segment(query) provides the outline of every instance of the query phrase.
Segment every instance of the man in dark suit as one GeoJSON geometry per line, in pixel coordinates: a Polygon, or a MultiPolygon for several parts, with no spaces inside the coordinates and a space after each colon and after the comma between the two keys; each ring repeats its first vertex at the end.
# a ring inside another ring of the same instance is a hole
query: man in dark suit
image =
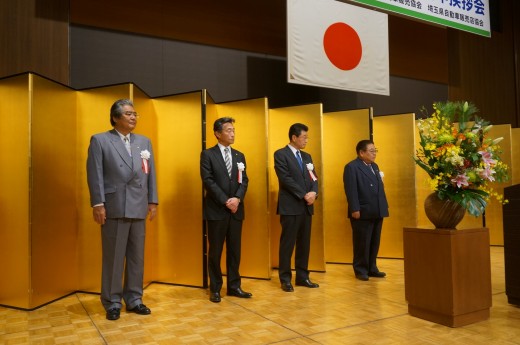
{"type": "Polygon", "coordinates": [[[150,140],[143,136],[131,133],[136,126],[138,116],[130,100],[124,99],[115,102],[110,109],[110,122],[114,129],[109,131],[92,136],[88,150],[87,169],[87,177],[94,220],[101,225],[102,243],[102,268],[101,301],[106,311],[106,319],[111,320],[119,319],[123,298],[128,311],[143,315],[152,313],[142,302],[143,289],[145,221],[148,214],[151,221],[155,216],[158,202],[154,161],[154,157],[150,140]],[[125,272],[123,285],[123,271],[125,272]]]}
{"type": "Polygon", "coordinates": [[[248,185],[248,178],[246,172],[246,163],[244,154],[230,147],[234,142],[235,136],[234,119],[227,117],[216,119],[213,127],[214,133],[218,141],[217,145],[202,152],[200,160],[200,172],[205,191],[203,213],[208,225],[208,239],[209,243],[208,264],[210,283],[210,301],[217,303],[221,301],[220,291],[223,284],[222,273],[220,265],[224,242],[226,243],[227,295],[243,298],[251,298],[252,294],[241,289],[241,279],[239,271],[241,252],[241,232],[244,215],[244,199],[248,185]]]}
{"type": "Polygon", "coordinates": [[[305,124],[295,123],[289,128],[289,144],[274,153],[274,165],[279,183],[278,203],[277,212],[280,216],[280,221],[282,229],[279,252],[279,276],[282,290],[288,292],[294,291],[292,284],[291,259],[295,246],[296,248],[295,262],[296,276],[295,281],[296,285],[311,288],[316,288],[320,286],[310,280],[308,266],[310,247],[312,217],[314,209],[313,205],[317,197],[318,191],[318,183],[311,156],[301,150],[305,148],[308,140],[308,128],[305,124]]]}
{"type": "Polygon", "coordinates": [[[379,271],[376,262],[380,244],[383,217],[388,217],[388,206],[381,173],[375,161],[377,150],[372,140],[362,140],[356,145],[357,158],[346,165],[344,169],[343,181],[348,204],[348,216],[351,222],[353,238],[353,268],[357,279],[367,281],[371,277],[377,277],[381,278],[387,275],[383,272],[379,271]]]}

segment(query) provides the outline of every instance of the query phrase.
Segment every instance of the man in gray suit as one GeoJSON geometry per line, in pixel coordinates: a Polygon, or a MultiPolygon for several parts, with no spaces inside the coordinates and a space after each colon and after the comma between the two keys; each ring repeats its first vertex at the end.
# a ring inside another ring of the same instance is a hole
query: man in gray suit
{"type": "Polygon", "coordinates": [[[143,289],[145,221],[148,214],[151,221],[155,216],[158,202],[154,161],[154,157],[150,140],[143,136],[130,133],[135,129],[138,116],[130,100],[124,99],[115,102],[110,109],[110,122],[114,129],[109,131],[92,136],[88,150],[87,169],[87,177],[94,220],[101,225],[102,243],[102,274],[101,301],[106,311],[106,319],[111,320],[119,319],[123,298],[127,311],[143,315],[152,313],[142,302],[143,289]],[[123,270],[125,270],[123,286],[123,270]]]}
{"type": "Polygon", "coordinates": [[[378,269],[376,261],[379,250],[383,218],[389,216],[387,199],[378,165],[374,162],[376,157],[377,151],[372,140],[362,140],[357,144],[356,149],[358,157],[345,166],[343,178],[345,192],[348,204],[348,217],[351,221],[353,240],[353,268],[357,279],[367,281],[371,277],[382,278],[387,275],[378,269]]]}

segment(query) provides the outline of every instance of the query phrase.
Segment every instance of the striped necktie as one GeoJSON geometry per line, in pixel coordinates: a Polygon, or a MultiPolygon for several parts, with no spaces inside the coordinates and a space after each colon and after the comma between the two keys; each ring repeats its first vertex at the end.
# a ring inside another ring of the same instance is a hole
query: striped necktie
{"type": "Polygon", "coordinates": [[[225,147],[227,148],[224,148],[225,163],[228,173],[229,177],[231,177],[231,169],[232,171],[231,158],[229,152],[229,148],[225,147]]]}
{"type": "Polygon", "coordinates": [[[298,149],[296,152],[296,156],[299,164],[302,171],[303,173],[303,162],[301,157],[300,152],[298,149]]]}

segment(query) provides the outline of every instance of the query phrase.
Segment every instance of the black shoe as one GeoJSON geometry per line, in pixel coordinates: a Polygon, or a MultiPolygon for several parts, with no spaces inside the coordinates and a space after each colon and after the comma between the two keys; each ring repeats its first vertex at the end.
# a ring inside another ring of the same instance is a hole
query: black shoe
{"type": "Polygon", "coordinates": [[[106,319],[109,320],[116,320],[120,318],[120,308],[110,308],[106,313],[106,319]]]}
{"type": "Polygon", "coordinates": [[[135,308],[129,309],[127,307],[127,311],[129,312],[133,312],[140,315],[146,315],[151,314],[151,310],[143,304],[139,304],[134,307],[135,308]]]}
{"type": "Polygon", "coordinates": [[[310,288],[318,288],[319,286],[319,284],[311,282],[310,279],[308,279],[301,281],[297,281],[296,284],[298,286],[302,286],[310,288]]]}
{"type": "Polygon", "coordinates": [[[282,290],[286,292],[293,292],[294,290],[294,289],[291,283],[289,282],[282,282],[281,285],[282,290]]]}
{"type": "Polygon", "coordinates": [[[356,277],[359,280],[366,281],[370,280],[369,279],[368,275],[361,274],[357,274],[356,277]]]}
{"type": "Polygon", "coordinates": [[[244,291],[239,287],[235,289],[228,289],[227,291],[227,295],[229,296],[233,296],[241,298],[251,298],[252,296],[252,294],[244,291]]]}
{"type": "Polygon", "coordinates": [[[221,297],[219,292],[210,292],[210,295],[209,300],[212,302],[217,303],[221,302],[221,297]]]}
{"type": "Polygon", "coordinates": [[[379,271],[377,272],[373,272],[368,274],[368,276],[373,277],[382,278],[386,276],[386,273],[384,272],[379,271]]]}

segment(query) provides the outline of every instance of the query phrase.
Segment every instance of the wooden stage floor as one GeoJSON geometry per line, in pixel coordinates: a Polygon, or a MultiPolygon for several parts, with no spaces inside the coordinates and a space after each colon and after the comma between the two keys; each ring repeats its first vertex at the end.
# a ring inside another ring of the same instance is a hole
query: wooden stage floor
{"type": "Polygon", "coordinates": [[[379,267],[389,275],[383,279],[372,278],[367,283],[354,279],[351,265],[328,264],[326,273],[312,273],[310,278],[320,284],[320,289],[311,289],[295,286],[295,292],[288,293],[281,291],[277,276],[277,271],[273,271],[272,281],[243,279],[242,287],[254,295],[251,300],[224,296],[220,304],[209,303],[207,290],[153,283],[145,291],[144,302],[153,310],[150,316],[142,316],[122,311],[120,320],[107,321],[98,295],[77,293],[31,312],[0,308],[0,344],[249,344],[305,345],[310,344],[453,344],[487,345],[492,344],[520,344],[520,308],[508,304],[505,292],[503,247],[491,247],[493,305],[489,320],[458,328],[450,328],[409,316],[404,295],[403,260],[379,259],[379,267]]]}

